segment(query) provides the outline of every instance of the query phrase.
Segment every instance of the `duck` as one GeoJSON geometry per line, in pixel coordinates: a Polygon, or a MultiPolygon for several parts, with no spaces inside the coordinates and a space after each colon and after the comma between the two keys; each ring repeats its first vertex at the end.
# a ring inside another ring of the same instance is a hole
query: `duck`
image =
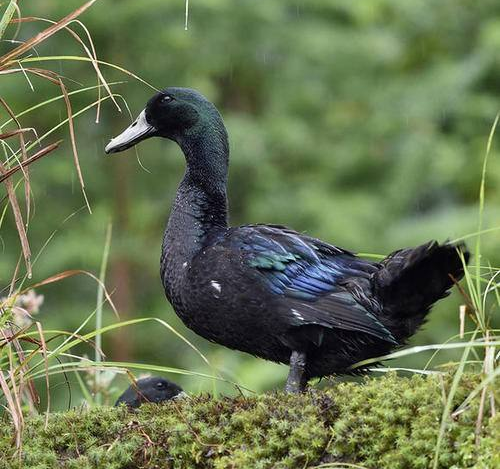
{"type": "Polygon", "coordinates": [[[160,273],[167,299],[186,326],[209,341],[271,361],[290,365],[284,391],[295,393],[302,392],[311,379],[334,375],[364,373],[368,368],[354,365],[364,360],[383,356],[400,347],[421,327],[434,303],[447,295],[452,287],[463,277],[469,254],[465,245],[430,241],[416,247],[397,250],[378,262],[360,257],[353,252],[281,225],[269,224],[229,225],[227,190],[229,155],[228,134],[221,115],[215,105],[195,89],[169,87],[156,93],[148,102],[135,121],[105,146],[106,154],[122,152],[149,138],[158,137],[174,141],[185,155],[186,169],[177,191],[163,237],[160,261],[160,273]]]}
{"type": "Polygon", "coordinates": [[[144,403],[159,403],[175,399],[183,398],[187,396],[183,389],[175,383],[159,376],[153,376],[140,379],[133,383],[120,395],[115,404],[116,407],[124,405],[131,409],[135,409],[139,407],[144,403]]]}

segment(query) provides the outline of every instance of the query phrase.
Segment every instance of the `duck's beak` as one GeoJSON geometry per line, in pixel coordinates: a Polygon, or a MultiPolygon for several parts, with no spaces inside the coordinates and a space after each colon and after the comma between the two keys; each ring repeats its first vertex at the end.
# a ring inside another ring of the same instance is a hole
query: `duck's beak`
{"type": "Polygon", "coordinates": [[[156,128],[147,122],[145,111],[144,109],[135,121],[120,134],[111,140],[105,148],[107,154],[119,152],[123,151],[135,145],[141,141],[156,134],[156,128]]]}
{"type": "Polygon", "coordinates": [[[182,391],[180,393],[173,397],[173,400],[179,400],[189,398],[189,396],[186,392],[182,391]]]}

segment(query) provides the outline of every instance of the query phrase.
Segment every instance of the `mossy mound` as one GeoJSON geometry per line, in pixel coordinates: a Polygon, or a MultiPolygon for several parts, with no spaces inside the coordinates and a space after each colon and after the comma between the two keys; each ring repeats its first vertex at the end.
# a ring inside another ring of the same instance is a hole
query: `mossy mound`
{"type": "MultiPolygon", "coordinates": [[[[52,414],[45,429],[43,416],[27,418],[21,455],[14,456],[13,429],[6,421],[0,426],[0,468],[107,468],[188,468],[241,469],[335,467],[361,467],[373,469],[422,469],[432,467],[447,386],[438,376],[402,378],[392,374],[381,378],[369,378],[360,383],[342,383],[323,391],[314,390],[303,395],[289,395],[274,393],[251,397],[213,399],[207,395],[161,405],[145,405],[137,412],[129,412],[124,408],[97,408],[52,414]]],[[[486,411],[479,445],[475,444],[475,430],[479,404],[473,403],[468,409],[450,422],[444,436],[438,458],[438,468],[466,468],[489,469],[500,467],[500,415],[488,419],[486,411]]],[[[463,378],[455,400],[459,404],[479,382],[478,376],[468,375],[463,378]]]]}

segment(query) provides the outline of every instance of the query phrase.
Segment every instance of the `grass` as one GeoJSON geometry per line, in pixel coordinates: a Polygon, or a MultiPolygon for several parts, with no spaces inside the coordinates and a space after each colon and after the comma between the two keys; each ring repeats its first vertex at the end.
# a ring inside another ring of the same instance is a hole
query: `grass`
{"type": "Polygon", "coordinates": [[[490,332],[489,328],[490,318],[486,311],[488,297],[494,290],[497,309],[500,305],[497,284],[493,291],[490,286],[495,280],[497,272],[489,266],[491,276],[486,287],[483,289],[482,275],[481,232],[483,228],[483,218],[485,202],[485,189],[488,159],[490,154],[493,140],[499,119],[499,114],[497,114],[493,123],[487,143],[482,172],[479,195],[478,226],[475,247],[475,284],[469,269],[465,269],[465,278],[468,289],[469,297],[473,302],[468,306],[472,308],[472,313],[476,323],[476,329],[470,341],[464,349],[460,362],[456,369],[451,388],[442,415],[440,429],[436,445],[433,465],[433,469],[437,469],[439,464],[439,457],[445,433],[450,423],[451,417],[452,403],[463,375],[468,357],[471,351],[476,334],[482,334],[485,346],[483,373],[490,384],[483,384],[476,423],[475,436],[476,443],[479,443],[482,429],[481,425],[484,418],[485,408],[484,404],[487,392],[491,397],[491,416],[494,417],[496,413],[494,391],[492,387],[495,375],[495,368],[499,370],[499,365],[494,363],[494,346],[499,344],[491,344],[490,339],[490,332]]]}
{"type": "MultiPolygon", "coordinates": [[[[123,68],[99,60],[89,31],[78,19],[96,0],[90,0],[57,22],[40,18],[22,18],[16,0],[11,0],[0,19],[0,40],[10,24],[21,25],[26,22],[49,23],[47,27],[0,57],[0,75],[16,75],[33,89],[29,76],[34,74],[60,87],[60,95],[43,101],[16,114],[3,99],[0,103],[10,117],[0,125],[0,141],[4,154],[4,162],[0,164],[0,180],[7,189],[8,201],[1,210],[0,229],[9,208],[13,212],[24,259],[26,273],[22,275],[20,262],[15,268],[5,298],[0,301],[0,381],[7,410],[15,427],[17,448],[21,445],[25,411],[35,412],[41,405],[36,383],[39,379],[44,380],[47,394],[46,411],[50,410],[50,377],[73,371],[77,374],[82,392],[91,403],[99,404],[102,400],[101,370],[113,369],[121,373],[127,373],[134,379],[130,369],[186,373],[191,371],[137,364],[112,363],[102,360],[102,335],[110,331],[148,321],[156,321],[195,348],[166,322],[154,318],[143,318],[138,321],[117,322],[110,326],[102,327],[103,306],[106,302],[114,308],[109,294],[104,287],[105,273],[111,240],[111,230],[107,235],[99,278],[89,272],[78,270],[61,272],[35,284],[30,284],[32,266],[56,233],[49,238],[33,261],[28,235],[31,201],[29,166],[42,158],[52,154],[58,149],[61,141],[51,142],[34,153],[29,153],[63,127],[68,129],[75,166],[85,203],[90,213],[91,208],[85,192],[84,178],[80,167],[75,136],[75,118],[90,110],[96,109],[96,121],[99,121],[99,110],[102,102],[109,99],[121,110],[118,101],[123,99],[120,95],[112,92],[111,87],[122,82],[107,83],[101,71],[100,65],[111,66],[146,84],[145,80],[123,68]],[[28,292],[81,274],[92,277],[97,283],[97,307],[75,332],[44,330],[41,323],[31,316],[22,327],[16,325],[16,312],[20,311],[19,299],[28,292]],[[47,68],[32,67],[34,61],[81,61],[89,63],[96,72],[97,84],[68,92],[63,76],[47,68]],[[85,53],[84,57],[68,56],[29,57],[29,50],[45,42],[62,30],[69,32],[85,53]],[[20,120],[42,108],[58,101],[65,102],[67,117],[41,135],[34,129],[22,127],[20,120]],[[71,100],[74,95],[97,90],[97,99],[78,110],[73,110],[71,100]],[[95,358],[92,362],[81,355],[75,355],[73,350],[84,343],[94,351],[95,358]],[[90,370],[94,381],[90,389],[79,374],[90,370]],[[95,317],[95,328],[91,333],[80,334],[87,325],[95,317]],[[25,210],[23,215],[18,193],[24,185],[25,210]],[[87,42],[73,29],[74,24],[83,29],[87,42]],[[6,140],[18,138],[18,150],[6,140]],[[12,178],[19,171],[23,177],[14,183],[12,178]],[[13,125],[15,129],[5,131],[13,125]]],[[[205,375],[211,379],[222,379],[217,376],[205,375]]],[[[197,351],[207,364],[206,358],[197,351]]]]}
{"type": "MultiPolygon", "coordinates": [[[[85,410],[79,408],[63,413],[51,413],[46,426],[43,416],[32,416],[27,418],[22,463],[17,463],[7,437],[11,429],[9,425],[0,423],[0,459],[13,461],[11,468],[57,467],[70,468],[120,468],[127,467],[156,468],[291,468],[427,469],[432,463],[437,436],[435,427],[444,406],[443,393],[449,393],[452,376],[446,375],[399,377],[393,372],[381,378],[368,378],[359,383],[339,383],[324,390],[314,390],[297,396],[279,392],[248,396],[214,398],[206,394],[195,396],[188,400],[169,402],[164,405],[145,405],[137,412],[127,412],[126,408],[98,407],[85,410]]],[[[491,469],[500,461],[495,444],[500,428],[498,418],[489,420],[483,427],[483,438],[477,446],[472,436],[479,403],[475,402],[451,422],[442,440],[438,463],[440,469],[460,468],[491,469]]],[[[465,373],[453,401],[455,406],[477,385],[478,375],[465,373]]]]}
{"type": "MultiPolygon", "coordinates": [[[[104,286],[106,271],[111,243],[112,229],[111,223],[109,223],[107,228],[105,244],[102,259],[99,278],[100,282],[97,294],[96,319],[95,324],[95,330],[101,330],[103,326],[103,320],[104,286]]],[[[102,404],[101,379],[100,381],[101,373],[97,368],[95,374],[94,390],[95,402],[97,404],[102,404]]],[[[99,333],[96,337],[95,361],[98,365],[102,360],[102,335],[99,333]]]]}
{"type": "MultiPolygon", "coordinates": [[[[90,33],[78,19],[95,1],[90,1],[57,22],[36,18],[37,24],[50,25],[0,58],[0,75],[13,74],[30,85],[30,75],[40,76],[59,87],[61,93],[15,114],[3,99],[0,103],[10,117],[0,124],[0,140],[5,159],[0,164],[0,181],[7,190],[7,199],[0,213],[0,230],[9,209],[13,214],[21,245],[19,261],[13,269],[12,281],[6,287],[6,298],[0,301],[0,384],[4,397],[4,405],[14,429],[16,449],[31,445],[25,434],[31,435],[43,424],[45,429],[55,428],[64,421],[64,416],[50,415],[51,377],[75,373],[81,392],[90,406],[98,406],[110,398],[108,391],[110,371],[135,379],[134,372],[143,371],[154,373],[183,374],[213,381],[215,395],[217,382],[227,381],[197,348],[168,323],[158,318],[149,317],[103,325],[104,305],[114,306],[105,286],[106,270],[111,244],[111,226],[107,232],[99,275],[79,270],[61,272],[35,284],[30,284],[32,267],[56,231],[34,257],[31,251],[28,234],[32,201],[31,196],[29,167],[44,157],[56,154],[61,141],[49,141],[60,128],[68,129],[75,165],[86,208],[92,210],[85,193],[84,175],[80,168],[74,129],[79,116],[95,108],[98,122],[100,104],[110,99],[119,110],[121,101],[128,108],[124,98],[112,90],[119,82],[107,83],[101,70],[101,66],[114,68],[156,90],[154,86],[132,72],[98,58],[90,33]],[[97,297],[95,310],[87,316],[75,331],[47,330],[33,317],[28,324],[20,326],[15,323],[18,300],[32,289],[39,289],[78,275],[90,276],[96,283],[97,297]],[[145,322],[154,322],[177,339],[187,344],[207,368],[207,373],[148,364],[109,361],[104,358],[102,347],[102,335],[127,327],[138,327],[145,322]],[[37,68],[61,61],[88,63],[95,71],[97,84],[68,91],[62,76],[47,68],[37,68]],[[68,31],[84,51],[84,56],[60,55],[33,57],[28,55],[31,48],[46,41],[63,29],[68,31]],[[49,106],[59,101],[65,104],[67,116],[42,135],[20,122],[44,106],[49,106]],[[76,94],[97,92],[97,98],[83,108],[74,111],[71,101],[76,94]],[[42,404],[37,390],[44,385],[48,401],[42,404]],[[83,347],[95,356],[93,360],[76,351],[83,347]],[[76,25],[84,31],[84,39],[72,28],[76,25]],[[47,411],[43,420],[36,416],[38,410],[47,411]],[[35,151],[35,147],[47,141],[44,147],[35,151]],[[15,182],[15,174],[23,175],[15,182]]],[[[441,404],[429,410],[436,420],[425,423],[434,431],[431,449],[427,448],[425,462],[436,469],[453,456],[450,447],[450,433],[454,433],[458,420],[466,415],[468,431],[472,428],[473,442],[463,440],[471,454],[478,454],[483,439],[493,424],[498,425],[498,399],[494,387],[500,371],[495,350],[500,344],[498,330],[491,328],[492,318],[500,309],[500,269],[492,266],[483,258],[481,240],[483,235],[496,235],[500,227],[484,228],[483,223],[488,162],[499,119],[497,114],[487,140],[479,193],[477,232],[464,235],[462,239],[474,240],[474,265],[465,268],[461,332],[445,343],[413,347],[354,365],[366,365],[382,359],[388,360],[433,351],[432,357],[422,369],[410,370],[413,375],[427,374],[434,387],[432,393],[436,393],[436,383],[447,382],[440,390],[442,398],[441,404]],[[461,354],[448,372],[443,372],[437,362],[440,352],[454,349],[461,354]]],[[[321,422],[323,452],[341,457],[352,449],[333,450],[336,432],[345,431],[338,419],[321,422]]],[[[16,0],[10,0],[0,20],[0,40],[4,37],[9,24],[23,25],[23,20],[16,0]]],[[[97,409],[89,418],[111,415],[120,426],[130,420],[122,411],[97,409]]],[[[361,467],[354,462],[323,461],[316,453],[316,467],[361,467]]],[[[233,402],[237,409],[247,402],[254,411],[260,402],[273,397],[251,396],[233,402]]],[[[326,393],[341,413],[349,409],[349,400],[336,398],[326,393]]],[[[201,407],[206,406],[216,409],[219,401],[210,401],[202,397],[198,401],[201,407]]],[[[384,455],[377,449],[378,459],[371,461],[368,456],[356,453],[361,460],[379,464],[384,455]]],[[[365,421],[351,421],[353,431],[370,424],[365,421]]],[[[195,457],[192,449],[183,449],[186,458],[195,457]]],[[[377,386],[372,383],[365,390],[356,388],[361,394],[377,386]]],[[[199,440],[189,440],[199,453],[199,440]]],[[[253,431],[247,427],[239,427],[233,422],[236,430],[253,431]]],[[[303,433],[300,437],[309,442],[310,434],[303,433]]],[[[158,433],[160,429],[151,422],[151,430],[158,433]]],[[[113,454],[113,441],[109,440],[109,451],[113,454]]],[[[376,254],[365,254],[376,259],[384,256],[376,254]]],[[[186,1],[186,29],[189,6],[186,1]]],[[[308,406],[315,395],[308,395],[308,406]]],[[[336,442],[340,445],[350,441],[345,434],[345,442],[336,442]]],[[[416,456],[414,463],[417,468],[420,460],[416,456]]],[[[228,404],[223,399],[222,410],[228,404]]],[[[238,383],[231,383],[240,391],[238,383]]],[[[284,400],[296,398],[281,396],[284,400]]]]}

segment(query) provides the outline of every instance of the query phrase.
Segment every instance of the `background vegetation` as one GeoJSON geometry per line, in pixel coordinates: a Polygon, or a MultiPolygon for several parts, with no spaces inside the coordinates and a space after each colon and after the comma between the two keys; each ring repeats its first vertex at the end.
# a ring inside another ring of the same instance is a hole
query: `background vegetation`
{"type": "MultiPolygon", "coordinates": [[[[100,0],[80,18],[91,32],[99,58],[134,72],[158,88],[174,85],[198,88],[217,104],[224,116],[231,140],[230,205],[232,223],[270,222],[285,224],[352,250],[380,254],[435,238],[441,241],[460,237],[477,231],[477,207],[482,163],[489,132],[499,106],[500,86],[500,5],[497,0],[457,0],[401,2],[397,0],[335,1],[198,0],[192,3],[185,31],[185,1],[100,0]]],[[[75,118],[76,139],[92,215],[87,210],[74,166],[66,125],[55,136],[64,139],[61,150],[33,166],[30,178],[34,204],[28,235],[35,254],[57,230],[34,266],[31,284],[67,269],[82,269],[99,274],[108,224],[113,226],[106,283],[122,319],[161,317],[192,341],[219,371],[244,386],[259,391],[281,386],[287,369],[205,342],[183,327],[164,298],[158,272],[161,235],[184,163],[177,146],[160,140],[147,141],[134,152],[106,158],[103,151],[105,143],[131,121],[125,107],[120,115],[109,99],[103,103],[99,125],[92,109],[75,118]]],[[[109,360],[141,362],[210,373],[210,369],[183,341],[155,323],[143,323],[104,335],[103,348],[109,360]]],[[[37,318],[48,329],[75,330],[96,307],[96,283],[79,277],[43,287],[44,303],[37,318]]],[[[65,82],[69,92],[96,85],[95,72],[88,63],[63,59],[37,63],[37,56],[83,56],[81,46],[64,30],[32,51],[32,66],[45,66],[68,78],[65,82]]],[[[2,75],[0,93],[16,113],[62,93],[49,81],[30,76],[31,85],[19,75],[2,75]]],[[[456,293],[436,307],[427,326],[412,340],[414,344],[441,343],[458,332],[460,296],[456,293]]],[[[11,212],[7,210],[1,234],[0,285],[9,286],[21,249],[11,212]]],[[[500,158],[493,144],[487,175],[484,228],[497,227],[500,219],[500,158]]],[[[134,116],[154,91],[118,70],[102,65],[107,82],[128,80],[111,88],[125,98],[134,116]]],[[[20,2],[23,17],[60,18],[81,5],[81,0],[54,1],[20,2]]],[[[22,126],[48,130],[67,117],[62,98],[22,118],[22,126]]],[[[482,238],[483,256],[494,266],[500,265],[499,233],[493,230],[482,238]]],[[[10,25],[5,37],[23,41],[41,29],[36,21],[10,25]]],[[[195,376],[171,376],[191,392],[212,388],[213,382],[195,376]]],[[[71,96],[74,113],[97,100],[96,89],[71,96]]],[[[67,387],[53,387],[52,408],[64,408],[68,403],[67,387]]],[[[416,355],[392,362],[393,366],[423,367],[429,356],[416,355]]],[[[5,40],[0,43],[0,55],[14,46],[5,40]]],[[[105,324],[116,321],[111,309],[105,311],[105,324]]],[[[73,403],[78,402],[78,386],[73,386],[73,403]]],[[[458,356],[442,352],[442,361],[458,356]]],[[[0,108],[1,123],[10,117],[0,108]]],[[[231,387],[217,386],[225,392],[234,392],[231,387]]],[[[116,386],[126,386],[125,377],[116,386]]]]}

